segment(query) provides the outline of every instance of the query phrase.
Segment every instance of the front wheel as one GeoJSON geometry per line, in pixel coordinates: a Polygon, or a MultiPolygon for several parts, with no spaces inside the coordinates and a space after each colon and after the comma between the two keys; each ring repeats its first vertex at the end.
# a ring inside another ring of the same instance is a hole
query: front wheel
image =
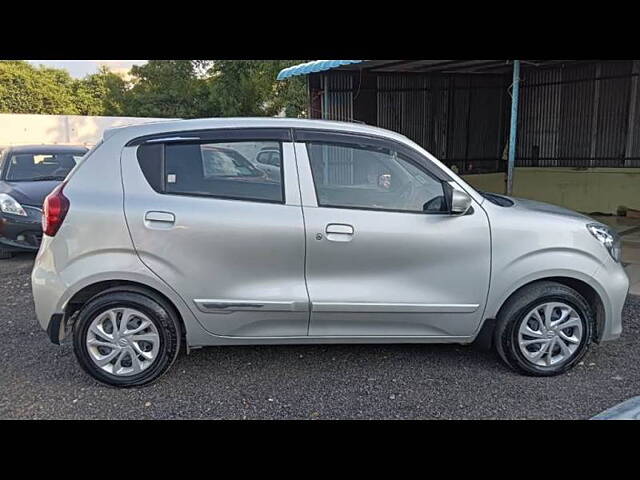
{"type": "Polygon", "coordinates": [[[98,381],[114,386],[123,387],[139,386],[154,381],[172,365],[178,354],[180,343],[180,328],[177,320],[169,307],[141,293],[122,291],[116,291],[100,295],[90,301],[82,308],[74,325],[73,341],[75,355],[82,368],[98,381]]]}
{"type": "Polygon", "coordinates": [[[563,373],[573,367],[586,353],[592,337],[593,313],[587,301],[575,290],[565,285],[548,281],[540,281],[525,287],[509,299],[498,315],[494,339],[497,350],[502,359],[512,368],[524,374],[536,376],[551,376],[563,373]]]}

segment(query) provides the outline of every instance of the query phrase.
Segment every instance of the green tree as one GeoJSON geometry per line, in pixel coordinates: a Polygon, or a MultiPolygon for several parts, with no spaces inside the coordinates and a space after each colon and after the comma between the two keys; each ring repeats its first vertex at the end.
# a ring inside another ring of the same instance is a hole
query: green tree
{"type": "Polygon", "coordinates": [[[218,112],[222,116],[274,116],[284,111],[286,115],[296,117],[304,115],[306,106],[306,84],[304,79],[296,78],[285,81],[277,81],[276,76],[281,69],[300,61],[264,60],[214,60],[208,70],[210,90],[209,101],[212,111],[218,112]]]}
{"type": "Polygon", "coordinates": [[[306,80],[303,76],[281,81],[276,80],[278,71],[300,61],[266,60],[224,60],[216,61],[194,60],[151,60],[147,64],[132,67],[129,81],[103,67],[96,73],[79,80],[71,78],[66,70],[33,66],[25,61],[0,61],[0,112],[21,113],[97,115],[188,118],[218,116],[274,116],[284,112],[286,116],[295,117],[304,116],[307,103],[306,80]]]}
{"type": "Polygon", "coordinates": [[[40,67],[35,67],[24,61],[0,61],[0,112],[8,113],[61,114],[78,114],[78,109],[75,102],[74,81],[65,70],[40,67]]]}
{"type": "Polygon", "coordinates": [[[191,118],[207,116],[209,110],[207,100],[208,92],[206,80],[198,76],[199,62],[191,60],[151,60],[142,66],[134,66],[131,71],[133,86],[125,93],[124,112],[128,115],[146,117],[166,117],[191,118]]]}
{"type": "Polygon", "coordinates": [[[100,115],[117,116],[124,115],[127,90],[127,82],[120,76],[110,71],[106,66],[102,66],[97,73],[86,76],[84,79],[77,81],[75,86],[76,104],[81,115],[100,115]]]}
{"type": "MultiPolygon", "coordinates": [[[[280,81],[276,81],[275,94],[275,98],[280,107],[284,110],[285,116],[299,118],[308,116],[308,103],[307,76],[296,76],[280,81]]],[[[288,63],[277,70],[276,74],[282,69],[300,62],[287,62],[288,63]]]]}

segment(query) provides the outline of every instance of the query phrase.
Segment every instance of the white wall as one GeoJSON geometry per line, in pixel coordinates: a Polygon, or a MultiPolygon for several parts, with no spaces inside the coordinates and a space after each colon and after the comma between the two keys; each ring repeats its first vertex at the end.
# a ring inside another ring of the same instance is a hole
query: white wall
{"type": "Polygon", "coordinates": [[[7,114],[0,114],[0,145],[51,144],[82,144],[90,146],[95,144],[102,138],[102,134],[105,129],[119,126],[168,120],[159,118],[90,116],[68,115],[7,114]]]}

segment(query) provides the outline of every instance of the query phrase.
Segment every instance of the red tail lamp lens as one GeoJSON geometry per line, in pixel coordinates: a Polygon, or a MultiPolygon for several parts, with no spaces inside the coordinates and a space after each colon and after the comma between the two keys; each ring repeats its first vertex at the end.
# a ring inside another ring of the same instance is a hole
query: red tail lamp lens
{"type": "Polygon", "coordinates": [[[55,236],[62,224],[70,206],[69,200],[64,196],[63,191],[65,185],[64,181],[54,189],[45,199],[43,207],[42,225],[44,234],[50,236],[55,236]]]}

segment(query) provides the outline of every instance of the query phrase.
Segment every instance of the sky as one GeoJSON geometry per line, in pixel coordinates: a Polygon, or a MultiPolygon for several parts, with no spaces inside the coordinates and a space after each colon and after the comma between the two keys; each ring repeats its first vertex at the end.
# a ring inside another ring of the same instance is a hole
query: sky
{"type": "Polygon", "coordinates": [[[67,69],[71,76],[75,78],[81,78],[88,74],[96,73],[100,65],[106,65],[112,70],[117,73],[128,71],[133,65],[138,65],[146,63],[146,60],[28,60],[28,62],[34,65],[44,65],[48,67],[61,68],[67,69]]]}

